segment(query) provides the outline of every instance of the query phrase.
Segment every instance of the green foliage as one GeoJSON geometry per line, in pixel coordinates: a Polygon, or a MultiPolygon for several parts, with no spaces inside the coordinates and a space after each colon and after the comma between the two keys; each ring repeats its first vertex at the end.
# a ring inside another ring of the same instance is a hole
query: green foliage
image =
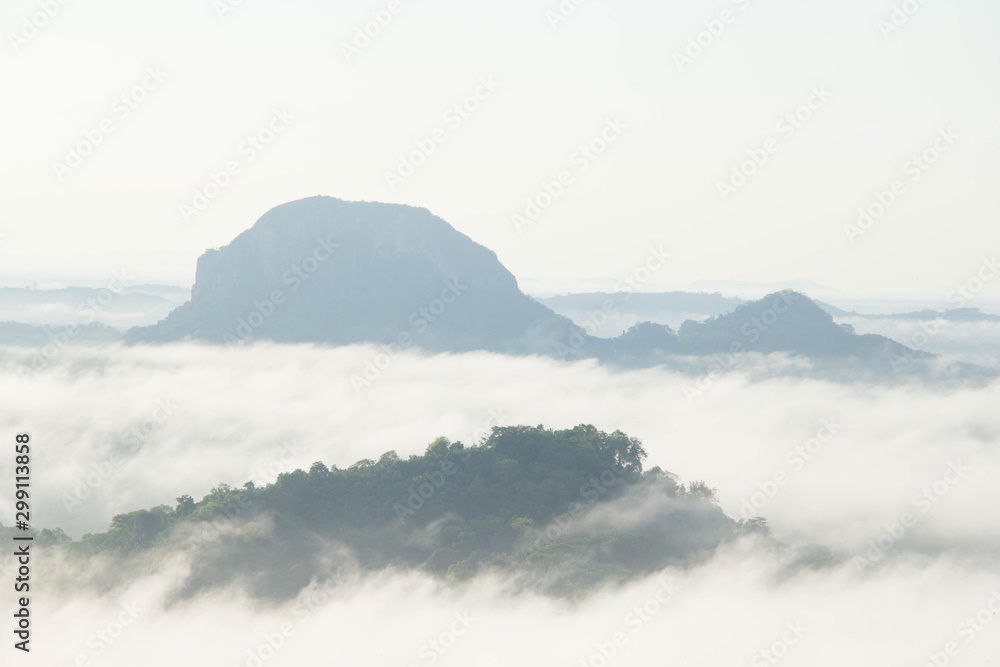
{"type": "Polygon", "coordinates": [[[588,424],[561,431],[529,426],[496,427],[481,444],[471,447],[439,437],[421,455],[402,459],[392,450],[375,461],[366,458],[343,470],[316,461],[308,470],[280,474],[275,482],[261,488],[249,483],[239,490],[222,483],[198,502],[183,494],[173,509],[165,506],[115,516],[107,533],[87,536],[72,549],[81,554],[110,553],[135,556],[158,546],[169,548],[178,535],[210,535],[201,543],[194,579],[202,584],[220,584],[239,576],[261,582],[262,592],[290,579],[301,587],[316,573],[331,545],[345,545],[364,567],[419,567],[450,580],[462,580],[487,567],[555,572],[574,588],[665,566],[689,552],[704,551],[732,535],[736,525],[717,510],[712,490],[698,481],[687,492],[674,476],[657,468],[643,473],[646,453],[640,441],[621,432],[605,433],[588,424]],[[669,508],[650,525],[625,530],[606,525],[596,532],[584,524],[591,509],[639,491],[655,495],[669,508]]]}

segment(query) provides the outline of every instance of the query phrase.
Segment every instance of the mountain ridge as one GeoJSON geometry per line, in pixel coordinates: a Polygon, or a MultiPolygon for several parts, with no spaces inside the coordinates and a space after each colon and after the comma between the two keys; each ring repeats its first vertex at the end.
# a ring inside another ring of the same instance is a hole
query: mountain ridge
{"type": "Polygon", "coordinates": [[[686,321],[677,329],[645,322],[614,339],[599,338],[521,291],[515,278],[493,253],[426,209],[395,204],[349,202],[329,197],[312,197],[274,207],[224,248],[209,250],[200,257],[191,299],[155,325],[131,329],[123,339],[128,343],[162,343],[188,339],[220,344],[259,340],[340,345],[368,343],[414,347],[433,352],[489,351],[510,354],[532,354],[568,360],[594,358],[604,362],[643,366],[664,364],[670,356],[744,352],[781,352],[823,359],[850,359],[888,371],[892,354],[920,360],[931,357],[878,335],[857,336],[848,325],[837,325],[830,314],[804,294],[785,289],[702,322],[686,321]]]}

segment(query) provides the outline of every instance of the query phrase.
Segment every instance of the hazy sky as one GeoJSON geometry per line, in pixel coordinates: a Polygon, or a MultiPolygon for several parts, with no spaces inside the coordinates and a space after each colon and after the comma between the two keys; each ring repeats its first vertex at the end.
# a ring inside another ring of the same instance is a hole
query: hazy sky
{"type": "MultiPolygon", "coordinates": [[[[789,0],[746,0],[688,3],[587,1],[554,29],[546,15],[559,1],[474,3],[449,0],[400,2],[341,3],[246,0],[229,12],[221,0],[182,0],[154,5],[116,0],[69,1],[46,19],[39,1],[15,0],[0,12],[3,153],[0,159],[0,284],[103,282],[126,267],[141,281],[192,284],[196,259],[205,249],[224,245],[274,205],[309,195],[396,202],[428,208],[496,253],[529,291],[607,288],[644,261],[651,245],[672,253],[672,264],[653,276],[646,289],[674,289],[699,280],[780,281],[805,278],[857,296],[918,295],[940,301],[1000,248],[998,210],[1000,83],[1000,9],[994,0],[928,1],[890,35],[878,24],[893,17],[889,0],[806,3],[789,0]],[[566,184],[552,205],[519,233],[511,218],[565,170],[566,184]],[[231,161],[240,169],[202,212],[185,221],[180,211],[231,161]],[[843,229],[898,180],[889,211],[851,241],[843,229]],[[717,187],[750,152],[768,159],[725,202],[717,187]],[[435,144],[434,153],[392,189],[384,178],[417,143],[435,144]],[[349,60],[344,50],[374,12],[392,20],[349,60]],[[99,145],[66,174],[67,151],[100,133],[99,145]],[[576,152],[603,133],[614,141],[593,163],[576,152]],[[701,53],[679,67],[676,55],[708,29],[701,53]],[[273,140],[257,149],[243,142],[270,126],[273,140]],[[927,149],[936,160],[924,170],[906,162],[927,149]],[[449,109],[478,92],[467,119],[449,109]],[[811,101],[794,123],[781,120],[811,101]]],[[[1000,294],[992,283],[982,297],[1000,294]]]]}

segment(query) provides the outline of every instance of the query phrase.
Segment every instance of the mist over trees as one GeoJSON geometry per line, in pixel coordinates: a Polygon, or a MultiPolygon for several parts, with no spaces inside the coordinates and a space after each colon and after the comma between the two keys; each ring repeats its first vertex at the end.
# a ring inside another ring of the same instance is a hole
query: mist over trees
{"type": "Polygon", "coordinates": [[[533,587],[564,595],[580,594],[600,583],[620,581],[705,558],[716,546],[746,532],[768,533],[763,521],[735,522],[719,510],[712,490],[699,481],[685,487],[673,475],[658,468],[642,469],[647,454],[640,441],[619,431],[607,433],[585,424],[566,430],[549,430],[541,426],[496,427],[482,443],[472,446],[438,437],[422,454],[403,459],[392,450],[375,459],[362,459],[344,470],[316,462],[308,469],[281,474],[273,484],[235,488],[221,483],[200,501],[183,494],[172,508],[166,505],[114,516],[107,533],[86,536],[68,547],[71,558],[109,557],[122,564],[121,572],[140,571],[151,561],[181,550],[192,555],[193,569],[181,596],[242,579],[254,594],[265,597],[292,595],[313,580],[353,569],[415,568],[454,582],[488,571],[529,578],[533,587]]]}

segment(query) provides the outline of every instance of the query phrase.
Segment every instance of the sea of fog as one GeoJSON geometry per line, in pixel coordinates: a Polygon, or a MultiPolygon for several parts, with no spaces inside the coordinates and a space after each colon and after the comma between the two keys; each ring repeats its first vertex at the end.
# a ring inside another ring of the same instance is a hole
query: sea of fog
{"type": "MultiPolygon", "coordinates": [[[[967,387],[916,382],[868,384],[790,377],[782,369],[803,362],[749,354],[737,370],[709,378],[697,396],[685,391],[696,378],[661,369],[620,372],[597,365],[485,354],[443,355],[399,354],[360,392],[351,382],[380,351],[371,345],[336,348],[271,345],[224,347],[181,344],[157,347],[62,348],[41,373],[22,372],[35,350],[0,348],[0,392],[6,397],[0,433],[32,433],[35,526],[61,527],[73,537],[105,530],[113,515],[206,493],[218,483],[270,482],[283,472],[320,462],[342,466],[395,449],[402,456],[419,453],[439,435],[474,444],[494,425],[535,424],[564,429],[584,422],[638,436],[650,454],[647,463],[716,488],[720,506],[732,517],[765,516],[776,538],[796,547],[827,547],[840,564],[818,569],[796,569],[752,539],[730,544],[694,569],[667,571],[573,604],[527,593],[510,595],[503,582],[483,576],[462,587],[447,586],[416,573],[392,572],[351,576],[334,590],[312,587],[291,603],[251,601],[239,588],[171,603],[168,593],[188,568],[183,556],[114,595],[45,589],[45,572],[59,563],[36,563],[35,644],[37,665],[174,665],[183,660],[229,667],[338,664],[411,665],[769,665],[920,667],[926,664],[987,665],[1000,654],[1000,521],[996,520],[1000,466],[1000,384],[967,387]]],[[[1,495],[0,518],[14,517],[11,494],[1,495]]],[[[2,457],[0,479],[11,480],[13,460],[2,457]]],[[[7,619],[11,596],[3,595],[0,610],[7,619]]],[[[0,584],[9,590],[9,557],[0,584]]]]}

